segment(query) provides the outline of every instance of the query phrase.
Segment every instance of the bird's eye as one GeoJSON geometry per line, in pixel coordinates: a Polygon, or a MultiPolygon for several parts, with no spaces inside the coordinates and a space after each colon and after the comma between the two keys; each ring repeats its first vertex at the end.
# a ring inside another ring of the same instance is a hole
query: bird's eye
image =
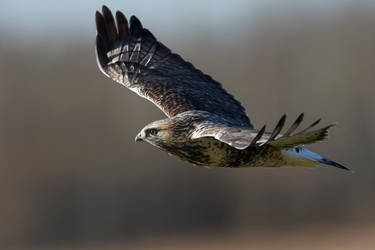
{"type": "Polygon", "coordinates": [[[158,132],[157,129],[151,129],[150,128],[149,133],[151,136],[156,136],[158,132]]]}

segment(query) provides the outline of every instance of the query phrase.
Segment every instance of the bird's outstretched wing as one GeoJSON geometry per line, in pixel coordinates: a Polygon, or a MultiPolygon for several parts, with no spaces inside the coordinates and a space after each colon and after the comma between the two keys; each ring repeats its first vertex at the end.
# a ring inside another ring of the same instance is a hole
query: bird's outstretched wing
{"type": "Polygon", "coordinates": [[[279,148],[287,149],[295,147],[299,145],[310,144],[325,139],[328,133],[328,129],[335,125],[332,124],[316,130],[310,130],[320,122],[320,119],[315,122],[302,131],[297,133],[292,134],[296,130],[303,120],[304,114],[302,113],[284,134],[279,134],[284,126],[286,119],[286,115],[283,115],[271,133],[265,132],[265,126],[258,130],[240,127],[222,125],[209,122],[204,122],[200,124],[192,135],[192,139],[195,139],[203,137],[213,137],[235,148],[242,150],[250,146],[255,146],[259,147],[267,145],[279,148]]]}
{"type": "Polygon", "coordinates": [[[251,123],[244,110],[243,106],[222,88],[221,84],[199,70],[176,54],[171,52],[165,45],[156,40],[152,33],[143,27],[139,20],[134,15],[130,19],[130,26],[124,15],[119,10],[116,14],[116,23],[108,7],[103,6],[102,13],[96,12],[96,26],[97,30],[96,45],[96,53],[98,65],[101,71],[107,76],[137,93],[139,95],[151,101],[163,111],[167,116],[172,117],[180,113],[191,110],[202,110],[226,117],[236,122],[239,126],[252,127],[251,123]]]}

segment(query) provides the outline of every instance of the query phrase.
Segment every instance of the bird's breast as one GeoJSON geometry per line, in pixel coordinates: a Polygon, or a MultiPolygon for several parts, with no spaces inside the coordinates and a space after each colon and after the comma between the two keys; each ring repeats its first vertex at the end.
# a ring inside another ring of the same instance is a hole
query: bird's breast
{"type": "Polygon", "coordinates": [[[174,155],[183,160],[192,164],[203,167],[207,166],[224,167],[236,168],[247,167],[279,167],[284,163],[280,152],[271,148],[263,147],[251,147],[241,150],[235,148],[212,137],[203,137],[201,138],[192,140],[185,143],[179,147],[174,147],[169,153],[174,155]]]}
{"type": "Polygon", "coordinates": [[[175,155],[183,160],[191,163],[198,166],[207,166],[228,167],[228,159],[235,159],[240,157],[238,150],[222,142],[217,140],[212,137],[202,137],[204,138],[195,139],[187,142],[182,146],[177,149],[174,153],[175,155]]]}

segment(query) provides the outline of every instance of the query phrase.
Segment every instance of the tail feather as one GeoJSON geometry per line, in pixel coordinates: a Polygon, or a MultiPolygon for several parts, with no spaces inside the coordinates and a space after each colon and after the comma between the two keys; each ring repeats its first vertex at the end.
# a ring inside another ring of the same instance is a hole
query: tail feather
{"type": "Polygon", "coordinates": [[[325,158],[313,152],[302,147],[294,147],[296,148],[288,149],[284,149],[283,151],[283,155],[287,165],[291,166],[310,167],[316,167],[320,165],[321,164],[323,164],[335,167],[349,171],[353,172],[354,174],[354,171],[338,163],[331,160],[325,158]]]}
{"type": "Polygon", "coordinates": [[[323,164],[324,164],[336,167],[342,169],[349,171],[352,171],[350,172],[355,173],[355,171],[348,168],[338,163],[331,160],[330,160],[323,158],[319,161],[319,162],[323,164]]]}

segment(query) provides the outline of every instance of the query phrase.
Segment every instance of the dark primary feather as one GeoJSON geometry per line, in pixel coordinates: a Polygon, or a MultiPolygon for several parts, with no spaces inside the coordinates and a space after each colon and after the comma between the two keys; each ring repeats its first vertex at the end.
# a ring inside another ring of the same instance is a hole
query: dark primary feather
{"type": "Polygon", "coordinates": [[[129,35],[129,31],[128,22],[126,18],[122,12],[118,11],[116,13],[116,17],[118,32],[119,33],[118,37],[119,41],[121,41],[126,40],[129,35]]]}
{"type": "Polygon", "coordinates": [[[151,32],[144,28],[139,20],[134,15],[130,19],[130,26],[121,11],[116,13],[116,24],[110,10],[103,5],[102,13],[96,12],[97,39],[96,50],[98,64],[102,72],[119,83],[129,88],[143,97],[150,100],[171,117],[186,111],[195,110],[202,110],[231,119],[237,126],[252,127],[251,123],[244,110],[243,106],[222,88],[221,84],[199,70],[176,54],[171,52],[167,47],[155,39],[151,32]]]}
{"type": "Polygon", "coordinates": [[[303,130],[296,134],[302,134],[314,127],[318,124],[320,123],[321,119],[319,119],[314,122],[309,126],[303,130]]]}
{"type": "Polygon", "coordinates": [[[301,113],[296,120],[290,127],[283,135],[285,137],[291,135],[291,133],[293,133],[301,123],[302,122],[304,117],[304,113],[301,113]]]}
{"type": "Polygon", "coordinates": [[[269,139],[267,140],[271,141],[275,139],[276,137],[281,131],[285,123],[286,119],[286,114],[284,114],[279,121],[275,127],[269,139]]]}
{"type": "Polygon", "coordinates": [[[263,135],[265,133],[266,125],[264,125],[259,131],[255,137],[253,139],[250,144],[250,146],[252,146],[256,145],[257,142],[263,135]]]}
{"type": "Polygon", "coordinates": [[[111,46],[112,45],[113,45],[116,40],[118,36],[117,30],[116,28],[114,19],[110,10],[105,6],[103,6],[102,10],[104,21],[106,31],[108,40],[111,46]]]}

